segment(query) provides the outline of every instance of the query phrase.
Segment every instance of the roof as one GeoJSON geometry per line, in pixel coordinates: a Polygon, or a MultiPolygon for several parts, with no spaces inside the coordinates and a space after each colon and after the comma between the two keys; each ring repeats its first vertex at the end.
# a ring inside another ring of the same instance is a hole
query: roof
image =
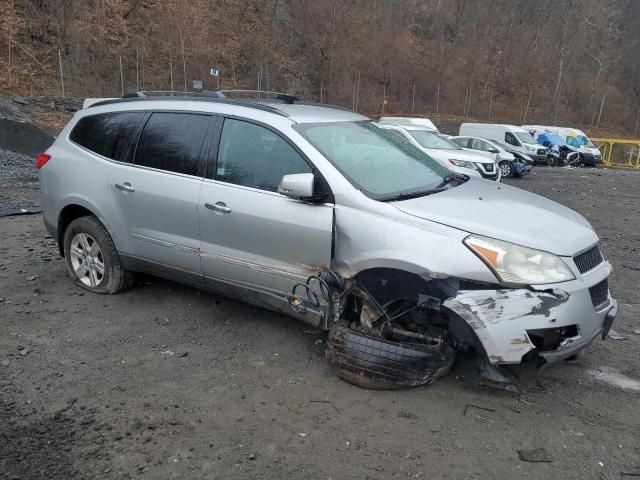
{"type": "MultiPolygon", "coordinates": [[[[319,104],[308,102],[293,102],[283,100],[261,99],[240,99],[186,96],[151,96],[147,97],[133,97],[114,99],[93,99],[85,104],[87,108],[133,103],[143,103],[146,109],[153,109],[155,105],[161,103],[163,109],[167,108],[171,103],[200,102],[208,105],[212,104],[233,105],[260,110],[286,117],[297,123],[333,122],[346,121],[356,121],[369,120],[369,118],[344,108],[325,104],[319,104]]],[[[205,111],[212,111],[206,107],[205,111]]]]}

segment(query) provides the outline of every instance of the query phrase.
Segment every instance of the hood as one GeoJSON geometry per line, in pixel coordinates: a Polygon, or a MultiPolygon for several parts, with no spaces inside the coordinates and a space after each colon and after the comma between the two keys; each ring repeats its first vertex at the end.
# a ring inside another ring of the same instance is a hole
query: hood
{"type": "Polygon", "coordinates": [[[594,230],[584,217],[572,210],[548,199],[517,188],[484,180],[470,179],[463,184],[435,194],[393,203],[397,208],[407,214],[456,228],[464,231],[498,239],[564,256],[570,256],[596,243],[598,238],[594,230]]]}
{"type": "Polygon", "coordinates": [[[474,163],[495,163],[495,154],[489,154],[485,152],[471,152],[461,149],[460,150],[454,149],[435,149],[423,148],[424,151],[430,156],[438,160],[446,162],[447,165],[449,165],[448,159],[453,159],[466,161],[474,163]]]}

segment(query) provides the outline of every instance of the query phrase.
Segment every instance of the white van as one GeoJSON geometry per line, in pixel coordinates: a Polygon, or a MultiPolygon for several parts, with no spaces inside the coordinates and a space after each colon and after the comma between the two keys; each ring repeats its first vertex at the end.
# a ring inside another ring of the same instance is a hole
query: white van
{"type": "Polygon", "coordinates": [[[596,165],[600,163],[602,156],[601,152],[587,136],[584,132],[576,128],[571,128],[551,126],[533,125],[523,125],[522,127],[531,133],[539,144],[543,144],[544,140],[547,136],[551,139],[555,137],[560,137],[565,144],[573,150],[580,153],[583,163],[587,165],[596,165]]]}
{"type": "Polygon", "coordinates": [[[533,159],[535,164],[546,164],[547,149],[537,143],[529,131],[525,128],[513,125],[503,124],[463,123],[460,128],[459,133],[460,136],[478,137],[498,141],[505,142],[514,147],[514,149],[529,156],[533,159]]]}
{"type": "Polygon", "coordinates": [[[440,132],[439,131],[435,124],[431,120],[427,118],[415,117],[400,117],[382,116],[379,121],[380,124],[386,124],[407,125],[423,127],[433,131],[440,132]]]}

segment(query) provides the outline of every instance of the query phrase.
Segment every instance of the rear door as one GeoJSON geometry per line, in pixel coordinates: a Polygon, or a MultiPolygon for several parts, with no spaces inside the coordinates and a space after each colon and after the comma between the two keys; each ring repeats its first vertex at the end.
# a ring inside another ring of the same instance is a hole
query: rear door
{"type": "Polygon", "coordinates": [[[333,206],[328,188],[319,174],[297,148],[278,132],[262,125],[234,118],[225,118],[221,127],[221,135],[214,143],[205,181],[202,186],[198,211],[201,235],[201,259],[206,282],[219,288],[231,287],[237,292],[238,287],[246,293],[254,290],[275,294],[283,299],[283,294],[290,292],[295,282],[303,281],[319,269],[328,267],[331,259],[333,216],[333,206]],[[276,192],[283,174],[312,173],[316,174],[316,192],[324,191],[327,195],[321,203],[312,204],[290,199],[276,192]]]}
{"type": "Polygon", "coordinates": [[[177,112],[153,112],[147,120],[138,140],[132,164],[117,164],[111,179],[111,191],[115,221],[119,223],[121,249],[126,261],[143,262],[144,269],[161,275],[166,274],[191,282],[202,283],[202,273],[199,255],[198,198],[203,177],[205,164],[204,154],[210,138],[212,117],[208,115],[177,112]]]}

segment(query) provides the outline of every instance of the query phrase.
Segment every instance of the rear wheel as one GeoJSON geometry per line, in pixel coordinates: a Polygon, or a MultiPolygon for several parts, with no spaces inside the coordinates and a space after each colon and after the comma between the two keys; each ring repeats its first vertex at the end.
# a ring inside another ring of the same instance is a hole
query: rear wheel
{"type": "Polygon", "coordinates": [[[505,178],[513,176],[514,169],[511,163],[506,161],[504,161],[499,163],[499,167],[501,174],[502,177],[505,178]]]}
{"type": "Polygon", "coordinates": [[[116,248],[108,232],[95,216],[86,216],[78,218],[70,223],[65,232],[64,239],[64,250],[67,267],[70,275],[78,285],[85,289],[96,293],[109,294],[115,294],[127,288],[131,282],[131,274],[122,267],[116,248]]]}

